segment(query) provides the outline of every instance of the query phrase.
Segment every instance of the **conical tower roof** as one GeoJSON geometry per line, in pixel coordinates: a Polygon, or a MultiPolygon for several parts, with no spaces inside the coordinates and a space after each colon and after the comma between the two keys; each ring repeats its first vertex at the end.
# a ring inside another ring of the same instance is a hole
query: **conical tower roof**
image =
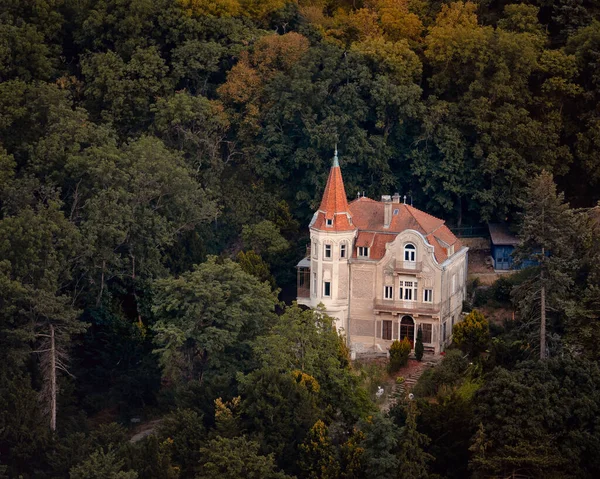
{"type": "Polygon", "coordinates": [[[319,209],[312,227],[321,230],[346,231],[355,229],[354,225],[353,227],[344,185],[336,148],[334,157],[325,189],[319,209]]]}

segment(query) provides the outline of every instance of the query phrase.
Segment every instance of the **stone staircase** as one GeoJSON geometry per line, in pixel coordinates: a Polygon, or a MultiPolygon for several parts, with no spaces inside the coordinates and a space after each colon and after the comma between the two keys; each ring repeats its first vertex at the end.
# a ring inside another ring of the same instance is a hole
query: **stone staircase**
{"type": "Polygon", "coordinates": [[[404,398],[416,384],[423,373],[428,369],[436,366],[443,358],[439,356],[429,355],[424,355],[421,362],[418,363],[418,367],[410,372],[405,378],[404,382],[394,385],[392,392],[390,394],[390,399],[385,406],[385,411],[389,410],[398,400],[404,398]]]}

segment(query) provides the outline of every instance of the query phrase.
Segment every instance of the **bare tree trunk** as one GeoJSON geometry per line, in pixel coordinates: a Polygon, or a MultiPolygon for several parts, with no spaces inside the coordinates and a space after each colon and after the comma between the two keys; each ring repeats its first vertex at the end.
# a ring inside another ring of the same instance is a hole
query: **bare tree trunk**
{"type": "Polygon", "coordinates": [[[50,368],[49,372],[50,376],[50,399],[51,403],[50,414],[50,427],[52,431],[56,430],[57,397],[56,376],[56,357],[55,334],[54,326],[51,323],[50,328],[50,368]]]}
{"type": "Polygon", "coordinates": [[[105,272],[105,260],[103,260],[102,264],[101,283],[101,287],[97,298],[96,305],[97,306],[99,306],[103,293],[104,286],[105,272]]]}
{"type": "MultiPolygon", "coordinates": [[[[541,319],[540,330],[540,358],[541,360],[545,359],[546,355],[546,293],[544,279],[544,275],[543,264],[540,275],[541,283],[540,302],[541,308],[540,315],[541,319]]],[[[544,260],[545,248],[542,248],[542,264],[544,260]]]]}

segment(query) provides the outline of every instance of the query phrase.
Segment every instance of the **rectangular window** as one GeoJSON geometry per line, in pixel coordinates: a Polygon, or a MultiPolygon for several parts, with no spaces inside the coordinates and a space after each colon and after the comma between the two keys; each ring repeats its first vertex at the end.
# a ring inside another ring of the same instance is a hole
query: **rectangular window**
{"type": "Polygon", "coordinates": [[[324,247],[324,258],[329,259],[332,257],[332,245],[330,244],[325,244],[324,247]]]}
{"type": "Polygon", "coordinates": [[[326,220],[326,224],[329,228],[330,227],[333,225],[333,219],[328,219],[326,220]]]}
{"type": "Polygon", "coordinates": [[[385,286],[384,289],[384,298],[388,300],[392,300],[393,298],[393,286],[385,286]]]}
{"type": "MultiPolygon", "coordinates": [[[[404,300],[412,300],[412,285],[409,287],[406,286],[404,289],[404,300]]],[[[409,284],[408,282],[407,285],[409,284]]]]}
{"type": "Polygon", "coordinates": [[[346,244],[344,243],[340,245],[340,258],[346,258],[346,244]]]}
{"type": "Polygon", "coordinates": [[[315,242],[312,242],[311,251],[312,251],[312,255],[315,259],[316,258],[318,257],[317,244],[315,242]]]}
{"type": "Polygon", "coordinates": [[[456,274],[453,274],[452,279],[452,294],[456,293],[456,274]]]}
{"type": "Polygon", "coordinates": [[[367,247],[358,247],[357,250],[357,256],[360,257],[368,257],[369,255],[369,248],[367,247]]]}
{"type": "Polygon", "coordinates": [[[427,303],[431,303],[432,301],[432,289],[424,289],[423,292],[423,301],[427,303]]]}
{"type": "Polygon", "coordinates": [[[328,297],[332,296],[331,295],[331,282],[327,281],[323,283],[324,285],[324,289],[323,287],[324,293],[323,291],[323,296],[328,297]]]}
{"type": "Polygon", "coordinates": [[[444,322],[443,325],[443,330],[442,334],[443,336],[443,340],[446,340],[447,336],[447,322],[444,322]]]}
{"type": "Polygon", "coordinates": [[[421,326],[423,338],[423,343],[431,343],[432,341],[432,324],[422,324],[421,326]]]}
{"type": "Polygon", "coordinates": [[[382,339],[387,340],[391,340],[392,338],[392,321],[385,320],[383,321],[382,322],[382,339]]]}
{"type": "Polygon", "coordinates": [[[313,273],[313,294],[316,295],[317,293],[317,272],[313,273]]]}

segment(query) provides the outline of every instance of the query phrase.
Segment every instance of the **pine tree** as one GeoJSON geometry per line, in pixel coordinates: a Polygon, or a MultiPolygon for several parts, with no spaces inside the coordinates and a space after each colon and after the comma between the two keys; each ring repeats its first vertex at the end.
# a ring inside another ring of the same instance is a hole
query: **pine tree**
{"type": "Polygon", "coordinates": [[[423,357],[424,352],[423,337],[422,328],[419,326],[417,333],[415,348],[415,356],[418,361],[421,361],[423,357]]]}
{"type": "Polygon", "coordinates": [[[407,407],[407,415],[405,425],[403,429],[399,446],[399,462],[398,479],[424,479],[429,477],[427,463],[435,458],[423,450],[423,447],[428,445],[430,440],[427,436],[417,431],[416,419],[417,415],[416,402],[410,401],[407,407]]]}
{"type": "Polygon", "coordinates": [[[539,324],[540,358],[547,358],[546,333],[547,314],[549,310],[560,310],[564,305],[563,299],[573,284],[574,274],[579,263],[576,246],[583,243],[584,239],[580,220],[564,201],[564,193],[558,193],[551,174],[544,171],[532,180],[527,190],[519,237],[520,242],[515,251],[514,256],[517,264],[526,264],[531,261],[535,266],[535,274],[517,288],[514,293],[520,311],[526,325],[539,324]]]}

